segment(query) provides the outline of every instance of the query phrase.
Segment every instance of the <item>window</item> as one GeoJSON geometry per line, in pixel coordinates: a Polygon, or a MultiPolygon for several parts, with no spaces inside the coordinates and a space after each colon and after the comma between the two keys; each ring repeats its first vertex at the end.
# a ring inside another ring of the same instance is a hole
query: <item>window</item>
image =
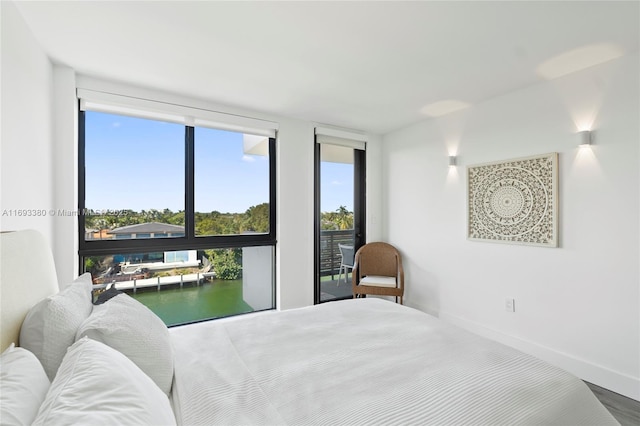
{"type": "Polygon", "coordinates": [[[164,252],[164,263],[181,262],[187,262],[196,258],[192,256],[193,251],[175,251],[171,252],[164,252]]]}
{"type": "Polygon", "coordinates": [[[353,266],[353,253],[366,242],[365,224],[366,144],[364,135],[320,127],[316,131],[315,172],[315,195],[316,199],[315,218],[315,303],[319,303],[352,297],[350,272],[353,266]]]}
{"type": "Polygon", "coordinates": [[[246,234],[268,234],[270,230],[269,209],[269,170],[268,139],[264,137],[206,128],[195,128],[195,235],[200,236],[246,234]],[[230,212],[245,212],[244,216],[240,217],[230,212]]]}
{"type": "Polygon", "coordinates": [[[153,233],[170,232],[184,234],[185,218],[185,127],[172,123],[90,111],[84,113],[84,136],[85,204],[89,212],[85,216],[85,240],[100,239],[149,239],[153,233]]]}
{"type": "Polygon", "coordinates": [[[164,119],[163,114],[115,112],[110,108],[92,107],[82,101],[79,116],[79,209],[79,224],[81,272],[90,271],[97,286],[102,288],[111,283],[139,300],[155,312],[169,325],[178,324],[266,309],[275,308],[275,137],[242,131],[238,126],[216,128],[201,120],[192,125],[164,119]]]}

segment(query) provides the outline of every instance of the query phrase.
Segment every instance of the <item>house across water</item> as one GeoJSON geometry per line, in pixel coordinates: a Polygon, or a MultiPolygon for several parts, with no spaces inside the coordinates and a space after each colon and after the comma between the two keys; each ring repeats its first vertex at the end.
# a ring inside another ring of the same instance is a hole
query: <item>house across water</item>
{"type": "MultiPolygon", "coordinates": [[[[148,278],[150,274],[168,270],[190,268],[200,268],[202,262],[197,257],[197,250],[180,250],[176,251],[169,251],[114,254],[109,260],[105,259],[103,272],[95,280],[96,282],[127,281],[137,278],[148,278]]],[[[101,230],[99,234],[103,239],[140,239],[181,237],[185,235],[184,226],[153,222],[123,226],[109,230],[101,230]]]]}

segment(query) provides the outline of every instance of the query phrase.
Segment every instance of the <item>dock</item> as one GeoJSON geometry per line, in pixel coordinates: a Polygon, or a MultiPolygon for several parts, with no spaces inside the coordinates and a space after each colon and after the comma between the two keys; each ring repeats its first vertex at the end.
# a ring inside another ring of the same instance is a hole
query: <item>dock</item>
{"type": "MultiPolygon", "coordinates": [[[[199,272],[197,273],[160,277],[135,279],[115,282],[115,289],[123,291],[132,291],[136,293],[138,289],[145,289],[155,287],[159,292],[163,286],[172,286],[179,285],[181,289],[186,284],[194,283],[199,286],[200,284],[216,275],[212,272],[199,272]]],[[[111,283],[94,285],[94,290],[109,287],[111,283]]]]}

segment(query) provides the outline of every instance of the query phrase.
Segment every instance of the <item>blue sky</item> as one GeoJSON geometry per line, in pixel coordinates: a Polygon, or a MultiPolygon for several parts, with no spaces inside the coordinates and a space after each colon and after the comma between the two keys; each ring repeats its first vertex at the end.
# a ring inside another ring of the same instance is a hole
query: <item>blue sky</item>
{"type": "Polygon", "coordinates": [[[353,175],[354,173],[352,164],[334,163],[323,162],[321,166],[321,211],[328,212],[337,210],[341,205],[346,207],[349,211],[353,211],[353,196],[354,180],[353,175]]]}
{"type": "MultiPolygon", "coordinates": [[[[86,207],[94,209],[131,209],[136,211],[153,209],[162,210],[167,208],[173,211],[184,210],[184,126],[182,125],[93,112],[86,112],[86,207]]],[[[195,211],[245,212],[249,207],[268,201],[268,161],[266,157],[243,154],[242,134],[212,129],[196,128],[195,139],[195,211]]],[[[353,166],[345,164],[323,163],[322,170],[321,198],[322,211],[333,211],[344,204],[351,211],[353,207],[353,166]]]]}

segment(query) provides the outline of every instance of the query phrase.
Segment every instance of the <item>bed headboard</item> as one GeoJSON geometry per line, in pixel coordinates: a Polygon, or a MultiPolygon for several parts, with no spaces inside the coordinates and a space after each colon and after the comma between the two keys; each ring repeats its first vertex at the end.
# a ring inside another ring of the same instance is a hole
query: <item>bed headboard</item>
{"type": "Polygon", "coordinates": [[[4,351],[12,342],[17,344],[22,323],[29,309],[41,300],[58,292],[58,282],[52,253],[49,245],[42,234],[33,230],[0,233],[0,351],[4,351]]]}

